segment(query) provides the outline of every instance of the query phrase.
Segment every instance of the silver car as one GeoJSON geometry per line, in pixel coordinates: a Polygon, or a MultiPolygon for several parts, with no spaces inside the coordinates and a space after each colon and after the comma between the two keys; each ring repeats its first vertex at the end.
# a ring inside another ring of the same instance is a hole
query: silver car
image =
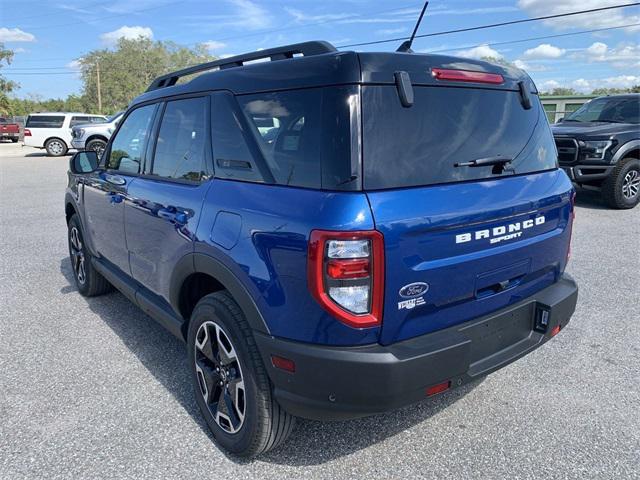
{"type": "Polygon", "coordinates": [[[80,150],[92,150],[96,152],[99,158],[101,157],[109,139],[115,130],[124,113],[125,112],[119,112],[108,118],[105,123],[98,123],[77,125],[72,128],[72,136],[71,147],[80,150]]]}

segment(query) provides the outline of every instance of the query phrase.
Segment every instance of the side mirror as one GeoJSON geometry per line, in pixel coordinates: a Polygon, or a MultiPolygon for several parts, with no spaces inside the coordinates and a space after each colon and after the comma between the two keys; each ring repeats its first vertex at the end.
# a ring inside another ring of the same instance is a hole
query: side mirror
{"type": "Polygon", "coordinates": [[[81,151],[73,155],[70,161],[70,171],[75,174],[83,174],[90,173],[98,169],[98,157],[96,151],[81,151]]]}

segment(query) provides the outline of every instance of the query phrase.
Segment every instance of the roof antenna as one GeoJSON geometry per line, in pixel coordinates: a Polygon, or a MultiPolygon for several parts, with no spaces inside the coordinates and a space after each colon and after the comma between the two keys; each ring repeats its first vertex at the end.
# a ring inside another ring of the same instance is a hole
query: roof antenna
{"type": "Polygon", "coordinates": [[[423,17],[426,9],[430,1],[426,1],[423,7],[419,17],[412,34],[409,40],[404,41],[396,51],[397,52],[414,53],[411,47],[416,34],[423,17]]]}

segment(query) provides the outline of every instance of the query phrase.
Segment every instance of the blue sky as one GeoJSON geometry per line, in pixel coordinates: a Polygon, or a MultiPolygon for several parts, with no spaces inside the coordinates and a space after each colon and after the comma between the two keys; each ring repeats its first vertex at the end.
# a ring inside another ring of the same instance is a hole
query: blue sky
{"type": "MultiPolygon", "coordinates": [[[[110,47],[120,36],[133,37],[141,35],[158,40],[170,40],[187,45],[206,43],[214,55],[223,56],[284,44],[314,39],[328,40],[336,46],[403,36],[410,34],[422,2],[409,0],[327,0],[323,1],[299,0],[266,1],[254,0],[58,0],[0,0],[0,41],[16,52],[14,62],[1,70],[5,76],[20,83],[19,96],[61,97],[79,92],[81,84],[75,71],[75,60],[92,49],[110,47]]],[[[640,26],[509,44],[503,42],[640,23],[640,7],[631,7],[546,21],[419,39],[414,42],[414,51],[437,52],[475,57],[487,56],[502,57],[526,69],[541,89],[565,86],[586,92],[598,87],[626,87],[640,83],[640,26]]],[[[624,0],[490,0],[486,1],[432,0],[419,33],[428,33],[631,2],[624,0]]],[[[400,44],[396,42],[367,47],[357,47],[361,50],[393,50],[400,44]]]]}

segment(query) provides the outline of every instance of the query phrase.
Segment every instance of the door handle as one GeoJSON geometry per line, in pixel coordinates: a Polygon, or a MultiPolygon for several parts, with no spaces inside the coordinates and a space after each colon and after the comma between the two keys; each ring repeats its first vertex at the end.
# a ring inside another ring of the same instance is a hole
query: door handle
{"type": "Polygon", "coordinates": [[[187,216],[184,212],[180,212],[175,209],[175,207],[168,207],[166,208],[162,208],[158,210],[158,216],[164,219],[177,224],[183,225],[187,223],[187,216]]]}
{"type": "Polygon", "coordinates": [[[114,175],[106,174],[104,178],[109,183],[113,185],[121,186],[126,184],[126,180],[118,175],[114,175]]]}

